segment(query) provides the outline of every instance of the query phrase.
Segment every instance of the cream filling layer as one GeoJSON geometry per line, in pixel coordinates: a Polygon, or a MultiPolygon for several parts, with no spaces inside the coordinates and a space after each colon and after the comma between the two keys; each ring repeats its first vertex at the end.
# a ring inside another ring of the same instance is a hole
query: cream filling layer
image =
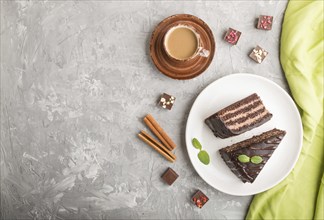
{"type": "Polygon", "coordinates": [[[236,123],[232,125],[230,125],[228,127],[229,129],[234,130],[238,129],[244,126],[252,123],[260,119],[269,113],[267,112],[269,111],[265,111],[260,114],[252,118],[246,118],[248,119],[241,123],[236,123]]]}
{"type": "Polygon", "coordinates": [[[234,113],[249,106],[254,104],[255,102],[260,101],[259,97],[258,99],[249,102],[239,106],[239,107],[232,110],[227,111],[224,113],[219,115],[219,117],[223,117],[229,114],[234,113]]]}
{"type": "Polygon", "coordinates": [[[226,120],[225,119],[225,124],[226,122],[235,121],[236,119],[240,119],[245,117],[250,114],[254,113],[263,108],[265,107],[261,104],[259,105],[255,108],[254,109],[250,109],[249,111],[239,114],[230,118],[226,120]]]}

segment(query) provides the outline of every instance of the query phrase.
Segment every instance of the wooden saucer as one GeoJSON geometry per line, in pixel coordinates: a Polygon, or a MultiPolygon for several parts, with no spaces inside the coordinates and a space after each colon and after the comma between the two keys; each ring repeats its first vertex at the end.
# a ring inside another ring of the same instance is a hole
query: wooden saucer
{"type": "Polygon", "coordinates": [[[190,79],[195,77],[199,75],[207,69],[211,62],[214,56],[215,50],[215,41],[211,30],[205,22],[199,18],[192,15],[186,14],[176,14],[178,15],[173,15],[165,19],[159,23],[153,32],[150,41],[150,55],[154,64],[160,72],[172,78],[181,80],[190,79]],[[204,57],[198,56],[190,60],[186,61],[178,61],[171,58],[167,55],[163,48],[163,42],[164,36],[168,29],[178,24],[182,24],[189,25],[195,28],[195,29],[201,38],[202,47],[210,51],[210,55],[208,57],[204,57]]]}

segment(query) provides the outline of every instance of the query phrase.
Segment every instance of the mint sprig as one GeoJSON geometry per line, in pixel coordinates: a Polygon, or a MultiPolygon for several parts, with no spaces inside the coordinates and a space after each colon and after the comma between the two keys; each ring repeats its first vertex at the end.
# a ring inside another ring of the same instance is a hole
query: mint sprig
{"type": "Polygon", "coordinates": [[[193,138],[192,141],[192,145],[197,149],[201,150],[202,148],[202,146],[199,141],[195,138],[193,138]]]}
{"type": "Polygon", "coordinates": [[[198,157],[198,158],[203,164],[208,165],[210,162],[210,158],[208,153],[206,152],[208,151],[202,150],[202,146],[200,142],[199,142],[197,138],[193,138],[192,140],[192,144],[195,148],[199,150],[198,157]]]}
{"type": "Polygon", "coordinates": [[[209,155],[205,150],[201,150],[198,154],[198,157],[201,162],[206,165],[208,165],[210,163],[210,159],[209,155]]]}

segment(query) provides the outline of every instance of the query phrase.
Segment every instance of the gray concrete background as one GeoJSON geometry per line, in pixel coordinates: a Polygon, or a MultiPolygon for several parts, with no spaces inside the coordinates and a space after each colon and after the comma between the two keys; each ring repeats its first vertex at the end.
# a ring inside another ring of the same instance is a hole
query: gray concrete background
{"type": "Polygon", "coordinates": [[[186,120],[193,101],[202,89],[215,80],[223,76],[237,72],[247,72],[267,77],[287,90],[287,85],[280,67],[278,51],[282,18],[287,1],[262,1],[55,1],[1,1],[1,214],[1,218],[68,219],[124,219],[128,218],[165,219],[243,219],[252,197],[237,197],[224,194],[207,185],[197,174],[189,161],[184,140],[186,120]],[[151,62],[148,50],[148,42],[153,28],[165,17],[178,13],[190,13],[203,19],[211,28],[216,39],[216,54],[212,63],[205,73],[192,80],[179,81],[168,78],[158,72],[151,62]],[[173,165],[135,137],[139,130],[145,128],[141,117],[149,112],[157,119],[178,145],[176,150],[177,160],[173,165]],[[272,31],[261,31],[254,28],[255,19],[261,14],[274,15],[274,25],[272,31]],[[243,31],[238,45],[232,47],[221,39],[228,26],[243,31]],[[156,106],[159,95],[165,91],[177,97],[173,110],[167,111],[156,106]],[[257,64],[248,57],[248,53],[258,44],[271,52],[262,64],[257,64]],[[209,196],[210,200],[201,211],[191,203],[190,197],[199,188],[209,196]],[[163,183],[160,176],[169,165],[181,176],[171,187],[163,183]]]}

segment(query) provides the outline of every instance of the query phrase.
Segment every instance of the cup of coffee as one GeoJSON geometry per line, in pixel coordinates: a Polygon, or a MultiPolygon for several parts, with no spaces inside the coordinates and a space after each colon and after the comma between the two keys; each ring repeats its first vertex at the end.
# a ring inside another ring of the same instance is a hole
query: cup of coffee
{"type": "Polygon", "coordinates": [[[164,49],[169,57],[178,61],[187,61],[192,59],[198,56],[209,57],[210,51],[203,48],[201,41],[200,36],[195,29],[191,26],[183,24],[179,24],[170,28],[166,33],[164,37],[163,45],[164,49]]]}

